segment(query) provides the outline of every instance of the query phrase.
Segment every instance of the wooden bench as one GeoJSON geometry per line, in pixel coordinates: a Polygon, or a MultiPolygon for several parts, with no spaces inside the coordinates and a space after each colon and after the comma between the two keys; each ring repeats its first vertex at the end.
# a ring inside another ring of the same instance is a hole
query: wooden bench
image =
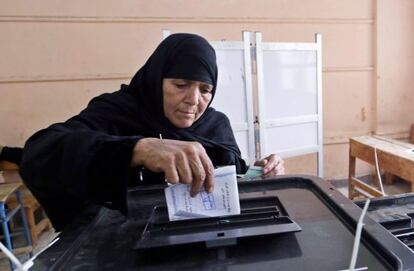
{"type": "Polygon", "coordinates": [[[404,142],[377,136],[361,136],[359,137],[352,137],[350,140],[349,167],[349,198],[352,199],[358,195],[361,195],[367,197],[374,197],[383,196],[383,193],[376,187],[371,186],[355,177],[356,165],[356,158],[360,159],[375,166],[375,148],[377,151],[377,156],[380,169],[386,172],[400,177],[405,180],[411,182],[411,191],[414,191],[414,151],[409,151],[414,149],[414,144],[404,142]]]}

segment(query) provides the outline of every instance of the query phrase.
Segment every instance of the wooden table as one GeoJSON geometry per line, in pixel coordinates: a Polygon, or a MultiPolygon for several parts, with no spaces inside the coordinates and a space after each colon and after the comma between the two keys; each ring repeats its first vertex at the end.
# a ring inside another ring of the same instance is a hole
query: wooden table
{"type": "Polygon", "coordinates": [[[379,168],[384,171],[400,177],[410,182],[411,182],[411,191],[414,191],[414,144],[412,144],[396,140],[375,136],[362,136],[358,137],[353,137],[350,139],[349,168],[349,198],[352,199],[358,195],[362,195],[366,197],[377,197],[383,195],[381,191],[377,188],[369,185],[356,178],[355,174],[356,164],[356,158],[360,159],[375,166],[375,153],[374,149],[376,148],[379,168]]]}

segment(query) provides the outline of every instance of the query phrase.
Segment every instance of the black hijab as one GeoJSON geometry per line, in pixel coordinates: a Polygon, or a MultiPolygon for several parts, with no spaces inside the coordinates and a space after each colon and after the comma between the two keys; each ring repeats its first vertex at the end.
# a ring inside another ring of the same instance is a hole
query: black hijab
{"type": "Polygon", "coordinates": [[[188,128],[177,128],[165,117],[163,109],[163,94],[162,83],[164,78],[175,78],[199,81],[213,85],[212,96],[209,106],[213,100],[217,84],[217,69],[215,52],[211,45],[203,38],[197,35],[180,33],[171,35],[162,41],[144,65],[132,79],[129,86],[122,88],[136,97],[140,118],[141,130],[145,130],[147,134],[157,137],[160,133],[165,138],[200,142],[207,150],[211,157],[217,160],[215,164],[234,164],[235,161],[229,161],[230,156],[234,156],[231,160],[241,160],[241,155],[228,120],[224,115],[210,107],[206,109],[203,115],[188,128]]]}
{"type": "Polygon", "coordinates": [[[140,69],[132,79],[129,88],[136,92],[139,101],[148,113],[149,113],[155,118],[159,120],[160,124],[167,124],[168,120],[165,118],[163,110],[163,97],[162,82],[164,78],[175,78],[199,81],[213,85],[213,98],[216,89],[217,81],[217,71],[215,51],[205,39],[199,36],[192,34],[173,34],[163,40],[141,69],[140,69]]]}

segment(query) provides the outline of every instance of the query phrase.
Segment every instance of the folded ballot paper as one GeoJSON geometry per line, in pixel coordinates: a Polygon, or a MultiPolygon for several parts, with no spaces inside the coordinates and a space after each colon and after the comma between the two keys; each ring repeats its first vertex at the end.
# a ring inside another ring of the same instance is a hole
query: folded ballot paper
{"type": "Polygon", "coordinates": [[[198,193],[196,197],[192,198],[190,195],[191,186],[187,184],[176,184],[165,188],[165,193],[168,209],[169,221],[197,218],[240,214],[240,206],[236,175],[236,166],[226,166],[215,169],[214,174],[215,185],[213,193],[208,193],[203,190],[198,193]]]}

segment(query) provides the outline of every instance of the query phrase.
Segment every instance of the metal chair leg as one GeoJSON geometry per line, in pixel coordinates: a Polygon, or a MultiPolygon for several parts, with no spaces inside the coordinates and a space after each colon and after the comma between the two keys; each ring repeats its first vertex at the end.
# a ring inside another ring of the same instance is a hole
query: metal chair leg
{"type": "MultiPolygon", "coordinates": [[[[2,226],[4,236],[5,240],[6,246],[10,251],[13,251],[10,233],[9,230],[7,223],[8,223],[7,216],[4,203],[2,202],[0,202],[0,218],[2,226]]],[[[15,267],[14,264],[10,261],[11,270],[14,270],[15,267]]]]}

